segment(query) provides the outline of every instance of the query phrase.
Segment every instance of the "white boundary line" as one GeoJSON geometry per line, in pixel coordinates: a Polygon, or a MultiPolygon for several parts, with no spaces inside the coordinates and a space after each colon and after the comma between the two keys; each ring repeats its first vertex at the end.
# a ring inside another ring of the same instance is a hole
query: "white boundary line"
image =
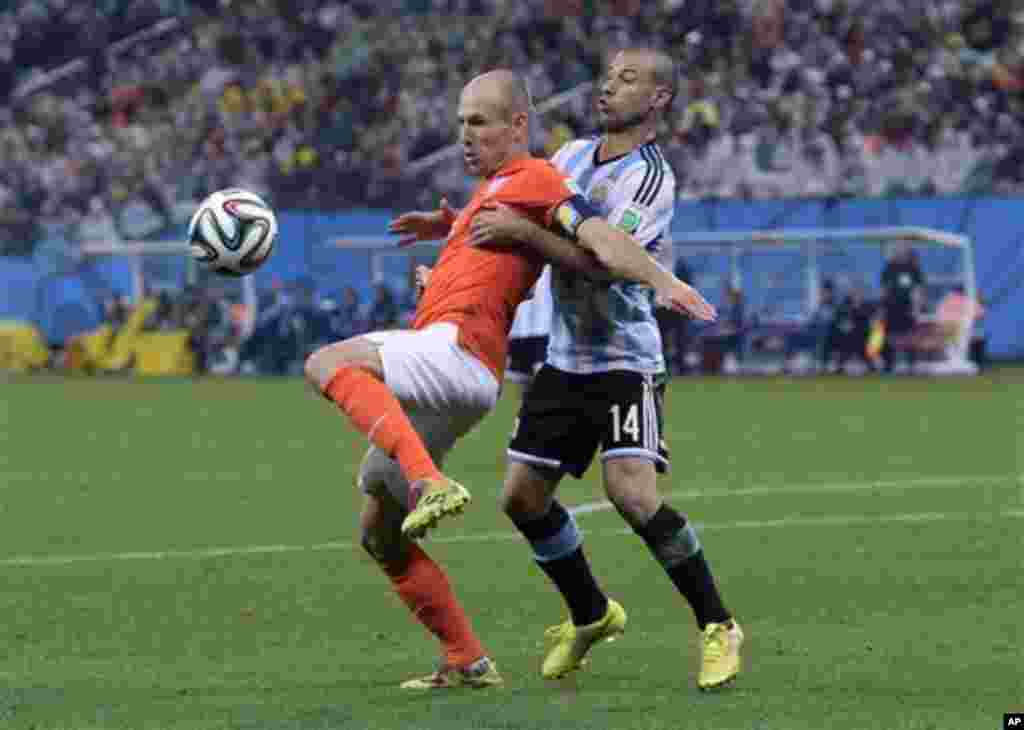
{"type": "MultiPolygon", "coordinates": [[[[75,555],[21,556],[0,559],[0,567],[64,566],[74,564],[113,561],[191,559],[253,555],[353,550],[358,546],[350,541],[333,541],[309,545],[281,544],[217,547],[180,550],[118,552],[75,555]]],[[[1024,519],[1024,510],[1011,509],[995,512],[964,513],[930,512],[875,515],[837,515],[802,518],[798,517],[769,520],[745,520],[717,523],[693,523],[700,530],[765,529],[796,527],[849,526],[985,519],[1024,519]]],[[[1012,480],[1020,481],[1020,477],[1013,475],[989,475],[971,477],[925,478],[902,481],[884,481],[807,485],[794,485],[790,487],[753,487],[735,490],[695,490],[670,493],[665,496],[742,496],[765,495],[772,493],[793,494],[823,491],[862,491],[874,489],[921,488],[926,486],[951,487],[971,482],[989,483],[1012,480]]],[[[520,541],[520,533],[507,531],[460,535],[430,539],[427,544],[451,544],[520,541]]],[[[583,532],[588,536],[595,538],[634,534],[630,528],[607,528],[583,532]]],[[[570,510],[578,515],[612,508],[607,501],[580,505],[570,510]]]]}
{"type": "MultiPolygon", "coordinates": [[[[819,494],[823,492],[849,492],[902,489],[933,488],[953,488],[970,484],[989,484],[1014,480],[1015,475],[976,475],[974,476],[928,477],[899,480],[881,480],[860,482],[812,483],[773,487],[769,486],[758,486],[734,489],[719,488],[682,490],[665,493],[664,497],[687,499],[767,496],[787,494],[819,494]]],[[[610,510],[614,508],[606,499],[579,505],[568,510],[575,515],[610,510]]]]}
{"type": "MultiPolygon", "coordinates": [[[[190,559],[268,554],[332,551],[347,551],[357,548],[354,542],[338,541],[307,545],[262,545],[207,548],[195,550],[105,553],[96,554],[14,557],[0,560],[0,567],[62,566],[80,563],[112,561],[190,559]]],[[[764,529],[798,527],[836,527],[901,523],[924,523],[979,519],[1024,519],[1024,510],[1007,510],[999,512],[965,513],[924,512],[920,513],[898,513],[883,515],[839,515],[803,518],[784,518],[772,520],[746,520],[718,523],[693,523],[698,530],[764,529]]],[[[429,539],[428,544],[491,543],[519,541],[523,538],[518,532],[490,532],[429,539]]],[[[596,538],[630,535],[634,532],[628,528],[609,528],[582,531],[587,537],[596,538]]]]}

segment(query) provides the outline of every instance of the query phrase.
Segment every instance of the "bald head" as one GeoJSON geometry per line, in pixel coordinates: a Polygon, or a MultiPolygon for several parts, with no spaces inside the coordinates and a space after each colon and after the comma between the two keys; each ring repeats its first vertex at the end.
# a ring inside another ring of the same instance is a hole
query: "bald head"
{"type": "Polygon", "coordinates": [[[529,115],[532,111],[532,99],[524,77],[508,69],[497,69],[476,76],[465,87],[463,94],[477,94],[486,99],[495,106],[506,120],[510,120],[515,115],[520,113],[529,115]]]}

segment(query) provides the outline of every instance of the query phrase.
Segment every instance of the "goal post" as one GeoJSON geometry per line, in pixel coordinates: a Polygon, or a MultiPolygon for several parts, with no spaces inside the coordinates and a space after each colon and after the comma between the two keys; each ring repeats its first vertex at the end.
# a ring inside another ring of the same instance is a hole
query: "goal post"
{"type": "Polygon", "coordinates": [[[258,304],[254,278],[250,276],[234,278],[221,276],[208,271],[194,260],[186,242],[177,241],[104,240],[90,240],[81,242],[79,250],[84,261],[107,261],[106,273],[113,281],[108,282],[112,290],[118,290],[127,282],[127,293],[133,301],[140,301],[146,293],[161,292],[180,293],[190,286],[216,289],[232,303],[240,305],[245,315],[239,324],[243,335],[250,333],[255,325],[258,304]]]}
{"type": "MultiPolygon", "coordinates": [[[[961,286],[968,303],[977,301],[972,239],[967,236],[926,227],[888,226],[848,228],[804,228],[671,232],[673,259],[684,258],[695,275],[695,284],[714,301],[721,301],[720,290],[727,284],[743,290],[749,310],[762,323],[777,323],[796,329],[807,322],[817,307],[822,281],[831,280],[840,295],[856,285],[868,293],[879,293],[878,283],[889,249],[901,244],[911,246],[917,252],[927,285],[922,322],[935,324],[937,304],[953,289],[961,286]]],[[[337,236],[324,242],[328,249],[358,251],[368,256],[372,282],[401,276],[410,256],[423,256],[441,243],[437,241],[419,242],[409,247],[397,248],[397,237],[382,235],[337,236]]],[[[973,307],[964,307],[950,358],[966,365],[974,316],[973,307]]],[[[968,367],[950,372],[969,372],[968,367]]]]}
{"type": "MultiPolygon", "coordinates": [[[[978,301],[972,240],[967,236],[924,227],[885,226],[850,228],[798,228],[763,230],[699,231],[672,234],[675,256],[691,260],[698,286],[706,289],[721,280],[755,296],[755,310],[769,320],[774,319],[798,323],[808,320],[818,304],[821,283],[828,278],[840,289],[858,286],[868,291],[879,291],[878,283],[890,248],[905,244],[915,251],[926,280],[926,294],[922,319],[925,323],[936,323],[936,310],[943,297],[960,286],[968,303],[978,301]]],[[[952,357],[965,363],[976,313],[973,305],[962,307],[952,357]]]]}
{"type": "Polygon", "coordinates": [[[364,253],[369,259],[370,285],[406,277],[409,258],[420,259],[438,250],[443,242],[439,240],[417,241],[406,246],[398,247],[398,237],[379,235],[354,235],[329,238],[325,244],[327,250],[337,250],[364,253]]]}

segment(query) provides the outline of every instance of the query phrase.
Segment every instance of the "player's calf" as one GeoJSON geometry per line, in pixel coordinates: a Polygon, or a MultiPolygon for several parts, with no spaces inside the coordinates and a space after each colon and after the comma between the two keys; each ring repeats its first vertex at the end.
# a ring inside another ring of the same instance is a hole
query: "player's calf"
{"type": "Polygon", "coordinates": [[[683,516],[668,505],[662,505],[650,520],[635,530],[644,541],[678,590],[691,606],[703,638],[702,666],[698,684],[703,689],[724,685],[735,677],[740,668],[739,651],[743,639],[742,633],[723,603],[696,532],[683,516]]]}
{"type": "MultiPolygon", "coordinates": [[[[398,503],[389,495],[378,496],[368,495],[359,519],[360,537],[360,544],[369,556],[390,576],[399,575],[405,572],[409,562],[412,543],[402,535],[401,526],[404,512],[398,503]]],[[[365,474],[366,478],[372,481],[373,475],[365,474]]],[[[361,471],[366,471],[365,461],[361,471]]]]}
{"type": "Polygon", "coordinates": [[[499,505],[502,511],[512,522],[517,524],[541,518],[548,512],[551,506],[551,497],[544,493],[518,491],[506,488],[502,493],[499,499],[499,505]]]}

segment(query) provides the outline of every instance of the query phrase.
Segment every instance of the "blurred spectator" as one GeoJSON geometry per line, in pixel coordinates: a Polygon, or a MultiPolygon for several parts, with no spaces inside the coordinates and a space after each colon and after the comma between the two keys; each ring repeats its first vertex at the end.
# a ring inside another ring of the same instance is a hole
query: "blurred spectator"
{"type": "Polygon", "coordinates": [[[916,357],[913,333],[918,314],[922,308],[925,279],[912,249],[907,244],[898,244],[883,270],[881,278],[883,314],[886,328],[886,340],[882,352],[886,371],[892,372],[896,356],[901,353],[907,357],[909,367],[913,367],[916,357]]]}
{"type": "Polygon", "coordinates": [[[415,256],[409,256],[407,279],[401,292],[398,304],[398,318],[400,326],[410,328],[414,319],[420,292],[418,269],[422,264],[415,256]]]}
{"type": "Polygon", "coordinates": [[[928,191],[931,162],[926,148],[916,135],[918,121],[912,108],[913,101],[897,99],[892,102],[894,106],[884,113],[879,133],[868,136],[864,142],[864,158],[867,194],[871,196],[903,196],[920,194],[928,191]]]}
{"type": "Polygon", "coordinates": [[[851,289],[849,294],[837,308],[831,330],[836,343],[838,357],[835,368],[838,372],[843,372],[850,361],[859,361],[867,369],[874,370],[874,364],[867,354],[868,340],[875,311],[875,307],[865,299],[863,287],[856,285],[851,289]]]}
{"type": "Polygon", "coordinates": [[[958,285],[944,295],[937,306],[935,314],[936,335],[939,341],[933,347],[942,353],[945,360],[956,360],[968,357],[976,362],[979,366],[983,365],[984,355],[984,348],[975,345],[976,340],[984,341],[975,324],[985,316],[985,308],[982,302],[978,300],[972,301],[966,294],[966,290],[962,285],[958,285]],[[981,354],[980,358],[970,357],[973,349],[975,355],[981,354]]]}
{"type": "Polygon", "coordinates": [[[315,289],[311,280],[301,280],[296,285],[294,303],[288,315],[287,329],[288,337],[284,348],[292,353],[292,360],[289,364],[289,370],[298,372],[302,362],[316,349],[332,341],[329,314],[316,305],[315,289]]]}
{"type": "Polygon", "coordinates": [[[785,347],[787,364],[794,366],[793,360],[799,352],[809,353],[812,361],[811,366],[816,369],[820,366],[821,370],[827,370],[838,347],[833,326],[837,310],[834,287],[832,280],[825,280],[821,285],[819,291],[819,300],[802,330],[791,334],[787,337],[785,347]]]}
{"type": "Polygon", "coordinates": [[[332,334],[332,339],[338,341],[346,339],[368,331],[363,320],[358,292],[352,286],[348,286],[341,292],[341,298],[336,308],[329,313],[330,330],[332,334]]]}
{"type": "Polygon", "coordinates": [[[399,312],[395,297],[390,288],[385,283],[381,282],[375,286],[373,299],[368,314],[367,323],[368,331],[376,331],[390,329],[396,327],[399,322],[399,312]]]}
{"type": "MultiPolygon", "coordinates": [[[[661,333],[667,368],[670,373],[679,374],[688,372],[690,368],[686,360],[692,344],[692,323],[689,317],[668,309],[660,307],[655,311],[661,333]]],[[[693,284],[693,276],[684,256],[678,256],[674,266],[674,275],[687,284],[693,284]]]]}
{"type": "Polygon", "coordinates": [[[706,354],[713,353],[716,358],[721,358],[720,363],[707,369],[716,371],[720,368],[722,372],[729,374],[737,372],[744,358],[746,347],[746,338],[748,326],[743,292],[732,284],[725,288],[724,300],[720,306],[716,323],[706,330],[703,338],[706,354]]]}

